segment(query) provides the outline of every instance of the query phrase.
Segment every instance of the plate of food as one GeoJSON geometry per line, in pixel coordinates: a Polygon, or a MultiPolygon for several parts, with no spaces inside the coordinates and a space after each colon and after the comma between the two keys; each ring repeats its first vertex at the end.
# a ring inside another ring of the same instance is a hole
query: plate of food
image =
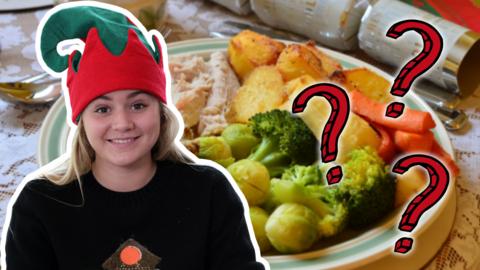
{"type": "MultiPolygon", "coordinates": [[[[405,117],[397,122],[387,121],[379,113],[392,98],[388,92],[393,78],[380,70],[355,58],[308,43],[302,44],[268,38],[250,31],[245,31],[230,39],[197,39],[168,44],[169,64],[172,77],[172,99],[186,123],[182,142],[198,157],[213,160],[227,168],[249,202],[251,219],[259,247],[273,269],[386,269],[417,269],[428,262],[446,239],[452,226],[455,210],[455,194],[453,150],[446,130],[430,108],[411,91],[400,100],[406,104],[405,117]],[[296,115],[290,113],[292,101],[302,89],[317,82],[329,82],[339,85],[349,93],[352,111],[340,139],[336,164],[341,164],[345,175],[339,184],[329,186],[325,181],[326,170],[333,164],[322,164],[319,152],[322,131],[331,110],[327,101],[320,97],[314,97],[303,113],[296,115]],[[428,179],[423,170],[413,168],[404,175],[392,175],[390,168],[398,158],[412,152],[434,155],[443,161],[452,172],[451,180],[443,199],[424,213],[415,229],[408,234],[397,229],[400,218],[410,200],[428,184],[428,179]],[[395,241],[404,236],[414,238],[414,248],[404,256],[393,252],[395,241]]],[[[38,155],[39,165],[45,165],[65,153],[70,131],[66,121],[66,110],[63,99],[59,99],[51,108],[41,128],[38,155]]]]}

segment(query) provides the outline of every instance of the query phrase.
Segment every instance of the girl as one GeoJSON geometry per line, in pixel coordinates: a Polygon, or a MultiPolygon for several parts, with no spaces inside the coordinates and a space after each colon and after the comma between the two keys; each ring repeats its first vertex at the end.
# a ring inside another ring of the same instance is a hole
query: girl
{"type": "Polygon", "coordinates": [[[265,269],[265,262],[259,258],[258,250],[254,249],[245,218],[245,207],[223,173],[210,166],[194,164],[193,159],[183,153],[174,141],[179,129],[176,117],[167,105],[166,91],[170,83],[165,58],[160,41],[155,34],[147,33],[137,20],[124,10],[100,4],[70,4],[58,6],[50,11],[39,26],[39,45],[37,49],[41,63],[53,73],[68,70],[66,76],[68,113],[73,123],[78,125],[66,171],[28,182],[19,194],[12,208],[2,259],[2,269],[12,270],[139,269],[223,269],[265,269]],[[83,52],[74,51],[68,56],[59,56],[57,46],[61,41],[80,37],[85,43],[83,52]]]}

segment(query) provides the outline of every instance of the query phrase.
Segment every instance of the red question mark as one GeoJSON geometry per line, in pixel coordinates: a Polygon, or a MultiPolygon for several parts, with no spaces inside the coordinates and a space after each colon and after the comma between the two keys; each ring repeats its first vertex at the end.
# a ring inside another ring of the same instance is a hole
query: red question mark
{"type": "MultiPolygon", "coordinates": [[[[425,189],[410,202],[406,210],[403,214],[399,226],[399,230],[411,232],[416,226],[422,214],[433,206],[442,198],[446,191],[449,183],[449,173],[446,167],[437,159],[431,156],[420,154],[415,154],[403,158],[396,162],[396,163],[392,169],[392,171],[401,175],[413,166],[419,165],[425,168],[429,175],[430,181],[429,186],[425,189]]],[[[413,238],[403,237],[396,241],[394,250],[395,252],[404,254],[409,252],[413,243],[413,238]]]]}
{"type": "MultiPolygon", "coordinates": [[[[403,97],[409,90],[414,80],[433,66],[440,57],[443,47],[443,39],[439,32],[431,25],[425,22],[417,20],[405,20],[396,23],[388,30],[386,35],[391,38],[396,39],[407,31],[413,30],[420,34],[422,37],[424,45],[422,52],[413,59],[408,62],[400,71],[398,76],[395,79],[390,92],[393,95],[403,97]]],[[[386,112],[386,117],[397,118],[402,114],[404,109],[404,104],[400,102],[393,102],[388,105],[386,112]]]]}
{"type": "MultiPolygon", "coordinates": [[[[327,83],[319,83],[308,87],[297,95],[292,105],[292,113],[300,113],[304,111],[309,100],[315,96],[320,96],[325,97],[330,104],[332,109],[330,116],[323,130],[321,145],[321,151],[322,161],[326,163],[333,161],[336,159],[338,151],[338,143],[339,137],[345,126],[349,116],[350,110],[350,105],[349,98],[345,90],[333,84],[327,83]]],[[[327,181],[329,185],[340,182],[343,174],[340,164],[329,169],[327,173],[327,181]]]]}

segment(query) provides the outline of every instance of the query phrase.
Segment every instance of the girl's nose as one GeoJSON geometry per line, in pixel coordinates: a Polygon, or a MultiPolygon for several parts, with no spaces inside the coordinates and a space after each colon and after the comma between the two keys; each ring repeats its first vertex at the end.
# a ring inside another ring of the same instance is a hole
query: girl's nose
{"type": "Polygon", "coordinates": [[[121,109],[123,110],[116,110],[116,111],[113,116],[112,128],[115,130],[120,131],[130,130],[134,128],[134,123],[131,118],[128,111],[121,109]]]}

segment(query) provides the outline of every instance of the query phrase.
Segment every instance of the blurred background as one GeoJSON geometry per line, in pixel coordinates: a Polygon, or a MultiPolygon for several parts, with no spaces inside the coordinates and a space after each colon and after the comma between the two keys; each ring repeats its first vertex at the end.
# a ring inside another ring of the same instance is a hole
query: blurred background
{"type": "MultiPolygon", "coordinates": [[[[423,46],[421,38],[413,33],[404,34],[404,39],[389,43],[385,41],[385,33],[392,23],[403,19],[414,18],[429,22],[439,30],[444,39],[444,50],[435,67],[425,74],[413,90],[431,106],[443,122],[449,133],[461,173],[456,182],[457,192],[457,212],[454,226],[447,241],[424,269],[480,269],[480,142],[480,7],[480,0],[380,0],[376,1],[358,0],[204,0],[109,0],[104,2],[121,6],[130,10],[149,29],[158,29],[166,38],[167,44],[201,38],[228,38],[247,28],[278,39],[302,42],[313,40],[320,46],[346,54],[379,68],[394,77],[405,60],[413,57],[423,46]]],[[[3,223],[8,202],[18,185],[25,176],[39,167],[37,150],[40,131],[44,119],[58,96],[39,102],[20,100],[22,93],[1,91],[0,99],[0,227],[3,223]]],[[[50,8],[66,0],[0,0],[0,83],[28,82],[44,72],[36,60],[34,44],[37,24],[50,8]]],[[[37,80],[48,84],[52,78],[44,77],[37,80]]]]}

